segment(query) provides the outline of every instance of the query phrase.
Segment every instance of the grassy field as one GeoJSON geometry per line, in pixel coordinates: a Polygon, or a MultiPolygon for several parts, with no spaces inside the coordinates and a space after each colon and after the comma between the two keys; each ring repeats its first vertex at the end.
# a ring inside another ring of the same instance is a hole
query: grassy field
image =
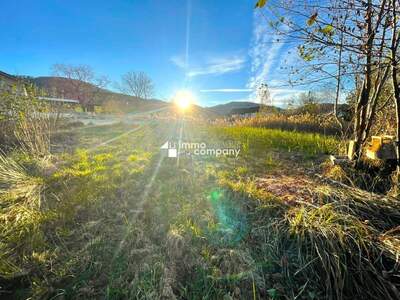
{"type": "Polygon", "coordinates": [[[57,138],[56,152],[50,161],[38,161],[17,153],[1,157],[0,182],[2,188],[0,218],[0,296],[14,299],[166,299],[400,299],[398,273],[400,207],[398,201],[318,180],[310,174],[317,172],[326,154],[337,152],[338,140],[315,134],[247,127],[208,126],[183,122],[153,122],[134,125],[118,125],[78,129],[74,134],[64,133],[57,138]],[[242,150],[237,158],[200,156],[180,157],[179,162],[162,154],[160,147],[164,142],[180,138],[189,141],[220,145],[231,142],[242,150]]]}

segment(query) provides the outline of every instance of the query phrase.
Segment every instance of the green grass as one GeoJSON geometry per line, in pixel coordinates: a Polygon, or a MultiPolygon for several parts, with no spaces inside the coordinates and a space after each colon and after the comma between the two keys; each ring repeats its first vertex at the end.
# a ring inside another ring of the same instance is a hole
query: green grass
{"type": "Polygon", "coordinates": [[[299,299],[315,299],[396,298],[396,257],[400,252],[397,227],[399,206],[396,200],[367,199],[367,194],[322,185],[310,186],[315,196],[314,202],[289,204],[257,185],[257,177],[280,172],[293,176],[294,165],[304,165],[289,159],[292,154],[300,154],[309,159],[335,151],[338,143],[335,139],[318,135],[248,127],[212,127],[187,123],[184,139],[218,144],[229,141],[240,145],[243,151],[238,158],[182,158],[179,163],[160,154],[159,147],[167,140],[179,134],[179,124],[158,122],[146,125],[124,136],[132,127],[124,124],[80,129],[72,142],[81,141],[76,145],[68,145],[69,152],[57,154],[49,164],[39,164],[33,159],[16,153],[5,158],[0,165],[0,185],[6,193],[1,193],[0,244],[0,283],[4,288],[0,292],[15,299],[104,299],[299,299]],[[103,143],[118,136],[112,143],[103,143]],[[15,174],[12,181],[7,174],[15,174]]]}
{"type": "Polygon", "coordinates": [[[272,149],[291,152],[298,152],[313,157],[317,155],[335,153],[338,149],[339,142],[336,138],[329,136],[324,136],[320,134],[306,133],[301,132],[285,131],[277,129],[272,129],[249,127],[218,127],[211,130],[215,130],[216,134],[240,142],[245,152],[257,154],[262,151],[266,151],[272,149]]]}

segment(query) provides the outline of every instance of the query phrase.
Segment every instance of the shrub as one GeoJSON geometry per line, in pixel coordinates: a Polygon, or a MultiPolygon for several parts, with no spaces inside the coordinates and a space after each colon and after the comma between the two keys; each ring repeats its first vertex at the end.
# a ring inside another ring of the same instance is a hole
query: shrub
{"type": "Polygon", "coordinates": [[[33,156],[42,158],[50,155],[50,141],[51,123],[49,111],[49,107],[44,103],[38,100],[36,96],[38,93],[34,88],[30,88],[27,95],[23,95],[16,93],[5,92],[0,95],[0,127],[2,130],[0,134],[0,139],[5,143],[1,144],[3,149],[19,148],[33,156]]]}

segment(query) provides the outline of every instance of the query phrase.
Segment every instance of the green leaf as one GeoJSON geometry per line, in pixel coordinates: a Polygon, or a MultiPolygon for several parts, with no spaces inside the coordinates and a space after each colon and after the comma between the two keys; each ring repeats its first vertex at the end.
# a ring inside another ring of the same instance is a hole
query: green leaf
{"type": "Polygon", "coordinates": [[[255,8],[260,8],[264,7],[267,1],[268,0],[260,0],[256,3],[255,8]]]}
{"type": "Polygon", "coordinates": [[[326,26],[320,30],[323,34],[328,35],[332,33],[334,29],[332,25],[328,25],[326,26]]]}
{"type": "Polygon", "coordinates": [[[298,51],[299,55],[303,60],[308,62],[314,59],[315,50],[313,49],[307,48],[303,45],[299,46],[298,47],[298,51]]]}
{"type": "Polygon", "coordinates": [[[312,26],[315,22],[317,18],[318,14],[317,12],[315,13],[307,20],[307,24],[308,26],[312,26]]]}

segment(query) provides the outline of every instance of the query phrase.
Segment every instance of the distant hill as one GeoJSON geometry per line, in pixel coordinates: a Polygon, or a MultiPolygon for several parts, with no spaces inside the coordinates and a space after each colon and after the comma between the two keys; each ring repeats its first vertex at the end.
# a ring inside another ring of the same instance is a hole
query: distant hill
{"type": "Polygon", "coordinates": [[[220,115],[213,111],[207,108],[202,107],[198,105],[192,105],[186,112],[186,114],[188,117],[208,119],[215,119],[220,117],[220,115]]]}
{"type": "MultiPolygon", "coordinates": [[[[87,96],[77,92],[76,85],[82,86],[82,90],[89,91],[90,95],[94,95],[94,105],[100,105],[108,111],[119,113],[138,112],[143,112],[157,110],[165,107],[164,114],[170,115],[175,113],[175,109],[172,103],[156,99],[144,99],[104,89],[100,89],[89,83],[71,81],[71,80],[61,77],[44,76],[42,77],[33,77],[23,76],[22,79],[33,84],[39,88],[44,90],[49,96],[62,98],[79,100],[87,96]]],[[[186,115],[201,118],[217,118],[219,115],[215,112],[211,110],[197,105],[193,105],[186,115]]]]}
{"type": "Polygon", "coordinates": [[[260,107],[258,106],[253,106],[255,107],[238,108],[232,109],[230,113],[232,115],[236,115],[251,114],[258,113],[260,111],[260,107]]]}
{"type": "MultiPolygon", "coordinates": [[[[333,113],[334,109],[334,104],[332,103],[315,103],[317,104],[313,104],[299,107],[291,110],[292,115],[293,114],[300,114],[308,112],[311,113],[319,115],[324,115],[333,113]]],[[[351,121],[353,111],[352,107],[348,104],[338,104],[337,108],[338,114],[340,117],[347,121],[351,121]]]]}
{"type": "MultiPolygon", "coordinates": [[[[100,89],[92,84],[60,77],[50,76],[31,77],[29,76],[19,76],[20,79],[33,84],[39,88],[44,90],[48,96],[53,97],[78,100],[84,102],[86,98],[90,98],[94,105],[102,106],[107,111],[119,113],[138,112],[142,112],[156,110],[164,107],[173,109],[173,105],[169,102],[164,101],[157,99],[144,99],[104,89],[100,89]],[[84,92],[80,92],[76,87],[77,85],[81,86],[84,92]]],[[[203,117],[213,119],[222,116],[227,116],[243,112],[252,112],[256,111],[260,108],[260,104],[249,102],[231,102],[227,103],[205,108],[194,104],[189,113],[194,116],[203,117]]],[[[270,107],[278,112],[283,109],[275,107],[270,107]]]]}
{"type": "MultiPolygon", "coordinates": [[[[256,103],[250,102],[233,101],[225,104],[222,104],[210,107],[208,109],[217,113],[220,115],[226,115],[224,116],[235,114],[242,112],[254,112],[259,110],[261,106],[261,105],[256,103]]],[[[267,106],[265,107],[270,108],[277,112],[281,111],[282,109],[277,107],[271,106],[267,106]]]]}
{"type": "Polygon", "coordinates": [[[37,86],[37,87],[46,91],[50,95],[54,97],[60,97],[79,100],[85,97],[74,88],[74,84],[79,84],[85,91],[89,91],[93,97],[94,105],[112,105],[117,106],[124,110],[133,111],[142,111],[155,109],[170,105],[170,103],[156,99],[144,99],[120,93],[115,92],[105,89],[101,89],[89,83],[79,82],[61,77],[55,77],[47,76],[45,77],[26,77],[25,79],[37,86]]]}

